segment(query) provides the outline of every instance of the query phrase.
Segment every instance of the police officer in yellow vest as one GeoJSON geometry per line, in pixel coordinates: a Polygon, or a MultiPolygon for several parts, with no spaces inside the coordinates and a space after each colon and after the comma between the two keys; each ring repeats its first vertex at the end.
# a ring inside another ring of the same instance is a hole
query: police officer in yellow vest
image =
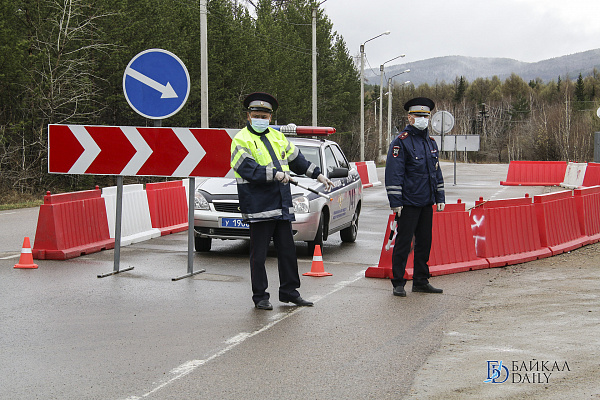
{"type": "Polygon", "coordinates": [[[321,173],[320,168],[307,160],[291,142],[280,132],[268,127],[273,113],[278,107],[277,99],[267,93],[257,92],[247,96],[243,103],[247,111],[247,126],[237,133],[232,142],[231,149],[231,165],[236,175],[240,207],[244,221],[250,224],[250,261],[253,298],[256,309],[273,310],[267,290],[268,282],[265,265],[269,244],[272,237],[277,253],[280,285],[279,290],[279,301],[286,303],[292,303],[298,306],[310,306],[314,304],[302,298],[297,290],[300,286],[295,245],[292,232],[292,223],[295,219],[289,182],[290,178],[289,170],[316,179],[325,186],[325,190],[331,190],[333,183],[321,173]]]}

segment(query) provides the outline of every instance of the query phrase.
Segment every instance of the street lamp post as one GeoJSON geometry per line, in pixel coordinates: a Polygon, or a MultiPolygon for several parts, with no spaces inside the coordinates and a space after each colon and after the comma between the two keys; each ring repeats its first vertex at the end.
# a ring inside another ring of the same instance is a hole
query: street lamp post
{"type": "Polygon", "coordinates": [[[383,119],[382,115],[383,105],[383,85],[384,65],[387,63],[402,57],[405,57],[405,54],[403,54],[386,61],[380,65],[380,93],[379,97],[380,101],[379,110],[380,108],[379,121],[379,128],[378,153],[378,157],[381,157],[382,153],[382,146],[383,138],[382,127],[383,119]]]}
{"type": "Polygon", "coordinates": [[[367,42],[375,39],[381,36],[390,34],[389,30],[367,40],[360,45],[361,61],[361,72],[360,76],[361,92],[360,100],[361,114],[361,126],[360,149],[360,161],[364,161],[364,47],[367,42]]]}
{"type": "Polygon", "coordinates": [[[317,10],[320,5],[328,0],[323,0],[314,6],[312,10],[312,125],[317,127],[317,60],[316,37],[316,24],[317,10]]]}
{"type": "MultiPolygon", "coordinates": [[[[392,112],[392,99],[393,97],[391,84],[392,86],[392,80],[395,75],[394,76],[388,79],[388,124],[387,141],[387,145],[388,149],[389,149],[391,138],[392,112]]],[[[401,84],[401,86],[406,85],[411,82],[409,81],[405,81],[405,82],[401,84]]],[[[409,71],[411,70],[406,70],[408,71],[403,71],[402,73],[396,74],[399,75],[409,71]]]]}

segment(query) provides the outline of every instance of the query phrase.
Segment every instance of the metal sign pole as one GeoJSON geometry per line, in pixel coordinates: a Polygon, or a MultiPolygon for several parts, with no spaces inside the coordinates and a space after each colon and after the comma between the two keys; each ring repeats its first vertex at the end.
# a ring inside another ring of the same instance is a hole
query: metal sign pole
{"type": "Polygon", "coordinates": [[[454,186],[456,186],[456,178],[457,160],[457,135],[454,135],[454,175],[454,186]]]}
{"type": "Polygon", "coordinates": [[[201,269],[197,271],[194,271],[193,261],[194,253],[194,211],[195,189],[195,177],[189,177],[189,186],[188,191],[189,195],[188,212],[188,247],[187,270],[187,274],[176,278],[172,278],[172,281],[175,281],[190,277],[192,276],[206,271],[205,269],[201,269]]]}
{"type": "Polygon", "coordinates": [[[102,278],[114,275],[123,272],[129,271],[134,269],[134,267],[130,267],[120,271],[120,249],[121,241],[122,219],[122,209],[123,187],[123,176],[119,175],[117,179],[116,212],[115,225],[115,236],[114,259],[114,265],[113,272],[105,274],[98,275],[97,278],[102,278]]]}

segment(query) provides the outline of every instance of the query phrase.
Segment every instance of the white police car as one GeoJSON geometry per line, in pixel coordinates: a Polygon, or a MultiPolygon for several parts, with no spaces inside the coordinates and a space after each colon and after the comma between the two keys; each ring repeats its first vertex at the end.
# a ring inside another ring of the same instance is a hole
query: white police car
{"type": "MultiPolygon", "coordinates": [[[[362,200],[362,183],[357,170],[352,168],[338,144],[322,137],[335,132],[334,128],[305,127],[289,125],[273,127],[287,134],[296,134],[289,138],[308,160],[318,166],[334,183],[334,188],[326,194],[332,197],[331,201],[300,187],[291,185],[291,189],[295,215],[295,220],[292,225],[294,240],[308,242],[307,254],[313,256],[315,245],[322,245],[332,233],[339,232],[342,242],[354,242],[356,239],[362,200]],[[305,136],[321,136],[321,139],[309,138],[305,136]]],[[[195,251],[206,252],[211,250],[212,239],[249,239],[249,227],[242,220],[240,211],[235,178],[208,178],[197,185],[195,193],[194,225],[195,231],[195,251]]],[[[299,176],[292,173],[292,178],[302,185],[314,189],[323,188],[320,183],[303,175],[299,176]]]]}

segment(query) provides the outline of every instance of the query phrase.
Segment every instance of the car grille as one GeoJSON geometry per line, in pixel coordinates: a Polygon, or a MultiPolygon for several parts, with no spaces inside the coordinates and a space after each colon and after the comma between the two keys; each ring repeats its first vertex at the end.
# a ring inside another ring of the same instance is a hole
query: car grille
{"type": "Polygon", "coordinates": [[[239,207],[239,203],[219,202],[213,202],[214,209],[218,212],[239,213],[240,213],[239,207]]]}

